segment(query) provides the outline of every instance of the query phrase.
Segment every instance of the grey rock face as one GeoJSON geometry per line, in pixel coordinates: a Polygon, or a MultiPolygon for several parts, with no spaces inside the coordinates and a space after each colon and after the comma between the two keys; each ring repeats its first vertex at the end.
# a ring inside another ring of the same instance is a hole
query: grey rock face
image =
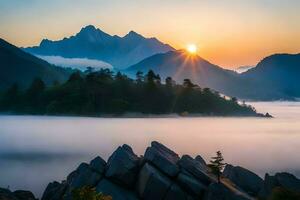
{"type": "Polygon", "coordinates": [[[36,200],[32,192],[23,190],[18,190],[14,192],[12,192],[8,189],[0,188],[0,200],[36,200]]]}
{"type": "Polygon", "coordinates": [[[97,172],[101,174],[103,174],[105,170],[106,164],[106,163],[101,157],[97,156],[97,157],[93,159],[90,163],[90,167],[97,172]]]}
{"type": "Polygon", "coordinates": [[[118,147],[118,148],[112,155],[109,159],[107,165],[107,170],[105,176],[110,179],[120,184],[122,184],[128,187],[133,187],[138,173],[139,167],[139,159],[137,155],[135,155],[131,148],[127,145],[123,145],[122,147],[118,147]]]}
{"type": "Polygon", "coordinates": [[[207,165],[204,159],[199,155],[198,154],[195,158],[195,160],[202,164],[204,166],[206,166],[207,165]]]}
{"type": "Polygon", "coordinates": [[[22,200],[36,200],[36,199],[33,194],[32,192],[28,191],[20,190],[16,190],[18,191],[14,191],[13,193],[16,198],[17,196],[17,199],[22,200]]]}
{"type": "MultiPolygon", "coordinates": [[[[185,154],[179,161],[178,155],[166,147],[156,142],[152,142],[151,146],[147,150],[144,158],[136,156],[132,150],[128,145],[124,145],[118,148],[111,156],[106,164],[104,160],[98,157],[91,161],[90,164],[83,163],[73,172],[67,178],[67,180],[61,183],[55,182],[49,184],[46,189],[41,200],[72,200],[72,189],[88,186],[96,187],[97,191],[113,197],[113,200],[205,200],[253,200],[249,193],[256,197],[269,197],[272,191],[276,187],[282,187],[286,189],[300,192],[300,180],[288,173],[279,173],[274,176],[266,175],[261,191],[257,194],[262,181],[257,175],[241,167],[227,166],[223,174],[226,178],[222,178],[220,183],[216,183],[216,178],[210,171],[202,157],[198,156],[194,159],[185,154]]],[[[32,200],[30,193],[18,192],[26,199],[18,199],[13,192],[0,188],[0,200],[32,200]]]]}
{"type": "Polygon", "coordinates": [[[2,188],[0,188],[0,200],[18,200],[10,190],[2,188]]]}
{"type": "Polygon", "coordinates": [[[207,168],[204,164],[194,159],[187,155],[184,155],[179,161],[178,163],[180,167],[188,172],[194,176],[205,185],[209,185],[213,180],[208,173],[207,168]]]}
{"type": "Polygon", "coordinates": [[[243,196],[232,191],[222,184],[218,183],[213,183],[209,186],[208,190],[205,195],[203,199],[204,200],[249,200],[251,199],[244,196],[243,196]]]}
{"type": "Polygon", "coordinates": [[[181,188],[176,184],[172,184],[172,185],[169,189],[164,199],[165,200],[187,200],[188,197],[187,196],[181,188]]]}
{"type": "Polygon", "coordinates": [[[171,180],[166,176],[153,167],[147,163],[146,163],[140,171],[138,180],[137,189],[140,197],[145,200],[162,200],[165,196],[168,190],[172,184],[171,180]]]}
{"type": "Polygon", "coordinates": [[[263,184],[263,178],[262,180],[259,176],[252,172],[244,168],[238,166],[226,165],[225,170],[224,168],[223,176],[224,176],[233,182],[233,183],[246,192],[250,195],[253,196],[257,196],[257,195],[261,189],[263,184]]]}
{"type": "Polygon", "coordinates": [[[56,182],[49,183],[45,190],[41,199],[42,200],[58,200],[62,199],[63,196],[67,188],[67,187],[66,183],[61,183],[54,181],[56,182]]]}
{"type": "Polygon", "coordinates": [[[179,156],[174,152],[163,145],[155,141],[151,143],[151,147],[148,147],[143,158],[147,161],[153,164],[154,165],[163,172],[168,175],[172,177],[174,177],[179,173],[179,169],[177,165],[177,163],[179,160],[179,156]]]}
{"type": "Polygon", "coordinates": [[[187,173],[180,173],[177,178],[177,180],[178,184],[190,194],[191,194],[194,196],[200,197],[207,189],[207,187],[203,184],[198,181],[191,175],[187,173]]]}
{"type": "Polygon", "coordinates": [[[72,173],[68,176],[67,181],[69,184],[70,188],[74,189],[75,188],[79,188],[85,186],[95,186],[99,181],[102,177],[102,175],[95,171],[86,163],[82,163],[77,169],[76,171],[72,173]]]}
{"type": "Polygon", "coordinates": [[[263,185],[263,187],[260,192],[259,195],[261,198],[266,198],[270,196],[272,192],[272,190],[276,187],[281,187],[285,189],[297,192],[300,192],[300,180],[295,177],[294,175],[287,173],[276,173],[275,176],[271,176],[268,174],[265,175],[265,179],[263,185]]]}
{"type": "Polygon", "coordinates": [[[96,188],[97,192],[100,192],[106,195],[112,196],[113,200],[138,200],[134,192],[127,190],[111,182],[106,179],[102,179],[99,183],[96,188]]]}

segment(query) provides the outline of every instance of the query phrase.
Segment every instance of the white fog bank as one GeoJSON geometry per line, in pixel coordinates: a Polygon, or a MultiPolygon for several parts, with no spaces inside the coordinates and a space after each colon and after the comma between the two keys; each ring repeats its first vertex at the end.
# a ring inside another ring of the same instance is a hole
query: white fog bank
{"type": "Polygon", "coordinates": [[[69,67],[73,69],[78,69],[82,71],[86,70],[87,67],[91,67],[95,69],[96,70],[103,68],[107,68],[111,69],[114,68],[110,64],[103,61],[99,60],[84,58],[67,58],[59,56],[49,56],[35,55],[38,57],[52,64],[63,67],[69,67]]]}

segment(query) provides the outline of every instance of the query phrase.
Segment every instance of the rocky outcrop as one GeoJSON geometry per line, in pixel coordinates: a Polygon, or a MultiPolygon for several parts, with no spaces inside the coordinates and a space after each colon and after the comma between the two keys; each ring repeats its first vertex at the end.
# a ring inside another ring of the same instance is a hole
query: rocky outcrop
{"type": "Polygon", "coordinates": [[[67,186],[66,182],[62,183],[60,183],[55,181],[53,182],[48,184],[48,185],[44,192],[41,200],[57,200],[62,199],[63,196],[67,188],[67,186]]]}
{"type": "Polygon", "coordinates": [[[234,166],[227,164],[223,172],[223,176],[227,178],[240,188],[252,196],[257,196],[262,187],[263,181],[259,176],[252,172],[242,167],[238,166],[234,166]]]}
{"type": "Polygon", "coordinates": [[[236,192],[225,186],[224,184],[220,183],[212,183],[209,187],[203,199],[206,200],[247,200],[251,199],[246,196],[236,192]]]}
{"type": "Polygon", "coordinates": [[[17,190],[13,192],[12,192],[8,189],[0,188],[0,200],[36,200],[35,196],[29,191],[21,190],[17,190]]]}
{"type": "Polygon", "coordinates": [[[139,159],[137,155],[135,155],[130,146],[126,145],[121,146],[123,147],[118,147],[118,148],[112,155],[108,160],[107,167],[105,175],[108,178],[120,184],[130,188],[134,186],[138,172],[139,168],[139,159]]]}
{"type": "Polygon", "coordinates": [[[146,163],[141,170],[139,175],[138,184],[137,188],[139,196],[143,199],[148,200],[156,199],[157,200],[163,200],[168,190],[172,184],[171,180],[155,168],[149,164],[147,163],[146,163]]]}
{"type": "Polygon", "coordinates": [[[227,166],[221,179],[221,183],[217,183],[216,178],[212,173],[205,161],[201,156],[191,157],[185,154],[180,158],[177,154],[165,146],[157,142],[152,142],[150,147],[147,148],[144,156],[138,157],[128,145],[120,146],[110,157],[106,163],[101,157],[97,157],[88,164],[84,162],[61,183],[55,182],[49,184],[43,195],[42,200],[72,200],[72,190],[79,187],[86,186],[95,187],[97,192],[112,196],[113,200],[248,200],[255,199],[248,195],[257,196],[258,192],[262,196],[268,196],[274,187],[279,186],[294,190],[300,189],[300,184],[298,179],[290,174],[280,173],[273,176],[267,176],[264,182],[257,175],[250,171],[241,167],[227,166]]]}
{"type": "Polygon", "coordinates": [[[201,197],[207,189],[207,188],[204,184],[199,181],[192,175],[186,172],[182,172],[178,175],[177,180],[178,184],[192,195],[196,197],[201,197]]]}
{"type": "Polygon", "coordinates": [[[179,160],[178,164],[181,168],[181,169],[186,171],[193,175],[203,183],[208,186],[211,182],[215,181],[213,176],[209,175],[209,171],[207,166],[202,162],[195,159],[194,159],[188,155],[183,155],[181,159],[179,160]]]}
{"type": "Polygon", "coordinates": [[[138,200],[137,196],[136,195],[133,191],[127,190],[126,188],[122,188],[122,187],[106,179],[102,179],[96,187],[96,189],[97,191],[105,194],[109,194],[113,199],[124,200],[138,200]]]}
{"type": "Polygon", "coordinates": [[[272,193],[273,189],[274,189],[277,187],[278,187],[291,191],[296,192],[300,194],[300,180],[295,177],[294,175],[287,173],[277,173],[273,176],[271,176],[268,174],[265,175],[265,179],[263,185],[263,186],[259,194],[259,195],[261,198],[265,198],[269,197],[272,193]]]}
{"type": "Polygon", "coordinates": [[[158,168],[163,172],[168,175],[172,177],[174,177],[179,173],[179,169],[177,163],[179,159],[179,156],[174,152],[169,149],[163,145],[155,141],[151,143],[151,147],[148,147],[145,153],[144,159],[149,162],[151,163],[158,168]]]}

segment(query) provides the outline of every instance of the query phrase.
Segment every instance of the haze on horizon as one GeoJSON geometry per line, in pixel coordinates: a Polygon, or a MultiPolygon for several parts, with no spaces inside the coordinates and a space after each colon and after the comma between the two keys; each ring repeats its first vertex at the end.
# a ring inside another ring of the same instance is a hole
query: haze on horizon
{"type": "Polygon", "coordinates": [[[264,57],[274,53],[300,53],[300,28],[299,24],[300,18],[299,12],[300,6],[300,1],[296,0],[209,0],[166,0],[162,1],[156,0],[147,1],[141,0],[112,0],[108,1],[100,0],[53,0],[49,1],[31,0],[0,0],[0,37],[18,46],[29,46],[38,45],[42,39],[46,38],[56,40],[76,34],[83,26],[91,24],[110,34],[123,36],[132,29],[146,37],[156,37],[163,42],[169,44],[178,49],[185,48],[187,44],[196,44],[200,55],[214,63],[223,67],[232,68],[245,65],[255,65],[264,57]]]}

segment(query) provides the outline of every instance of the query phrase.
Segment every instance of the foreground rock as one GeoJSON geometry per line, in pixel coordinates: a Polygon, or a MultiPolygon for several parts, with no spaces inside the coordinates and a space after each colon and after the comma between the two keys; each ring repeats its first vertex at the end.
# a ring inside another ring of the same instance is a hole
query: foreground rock
{"type": "Polygon", "coordinates": [[[139,168],[139,159],[137,155],[135,155],[130,146],[126,145],[121,146],[123,147],[118,147],[118,148],[112,155],[109,159],[107,165],[107,169],[105,175],[107,177],[120,184],[130,188],[134,186],[138,172],[139,168]]]}
{"type": "Polygon", "coordinates": [[[0,200],[36,200],[36,199],[33,194],[34,193],[28,192],[30,191],[19,190],[15,190],[17,191],[12,192],[8,189],[0,188],[0,200]]]}
{"type": "Polygon", "coordinates": [[[161,144],[157,142],[152,142],[150,147],[148,147],[146,151],[144,156],[145,160],[151,163],[161,170],[163,172],[168,175],[172,177],[174,177],[179,173],[179,169],[177,165],[177,163],[179,160],[179,156],[174,152],[161,144]]]}
{"type": "Polygon", "coordinates": [[[262,187],[263,183],[263,178],[262,180],[259,176],[252,172],[244,168],[238,166],[226,165],[225,170],[224,168],[223,176],[229,179],[230,180],[240,188],[252,196],[257,196],[262,187]]]}
{"type": "Polygon", "coordinates": [[[49,184],[43,195],[42,200],[72,200],[72,190],[84,186],[95,187],[97,192],[112,196],[113,200],[248,200],[255,199],[259,195],[265,198],[270,196],[274,187],[280,186],[289,190],[300,191],[300,181],[295,177],[289,174],[281,173],[271,176],[267,175],[264,181],[251,171],[241,167],[235,167],[229,164],[225,169],[221,183],[217,183],[216,178],[212,173],[205,161],[200,155],[195,158],[185,155],[180,158],[177,154],[165,146],[157,142],[152,142],[150,147],[147,148],[144,156],[138,157],[128,145],[120,146],[110,157],[107,163],[100,157],[95,158],[89,164],[83,163],[62,182],[54,182],[49,184]]]}
{"type": "Polygon", "coordinates": [[[171,180],[156,169],[152,166],[147,163],[146,163],[141,170],[139,175],[138,186],[138,191],[139,195],[142,199],[149,200],[155,199],[158,200],[162,200],[166,194],[168,190],[172,184],[171,180]]]}
{"type": "Polygon", "coordinates": [[[184,155],[180,160],[178,163],[178,164],[181,168],[183,170],[188,172],[198,179],[203,183],[208,186],[211,182],[216,181],[213,179],[215,178],[210,175],[209,174],[208,168],[204,163],[202,158],[200,159],[198,155],[198,159],[194,159],[191,157],[187,155],[184,155]],[[202,161],[199,161],[200,160],[202,161]]]}
{"type": "Polygon", "coordinates": [[[264,183],[259,195],[261,198],[265,198],[269,197],[272,193],[273,189],[278,188],[282,188],[290,191],[295,192],[300,194],[300,180],[295,177],[294,175],[287,173],[277,173],[273,176],[268,175],[270,174],[266,174],[264,183]]]}
{"type": "Polygon", "coordinates": [[[242,193],[238,193],[230,189],[223,184],[221,183],[214,183],[209,186],[208,190],[205,195],[204,200],[248,200],[252,199],[246,196],[248,195],[243,195],[242,193]]]}

